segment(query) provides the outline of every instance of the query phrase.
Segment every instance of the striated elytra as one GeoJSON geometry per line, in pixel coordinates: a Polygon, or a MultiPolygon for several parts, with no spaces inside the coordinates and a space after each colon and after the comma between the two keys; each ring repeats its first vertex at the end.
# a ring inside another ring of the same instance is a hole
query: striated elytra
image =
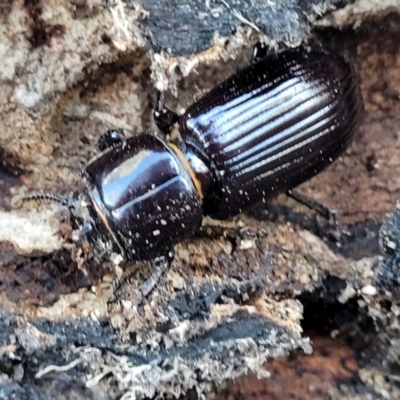
{"type": "Polygon", "coordinates": [[[109,131],[101,140],[100,147],[105,150],[84,169],[85,189],[62,199],[47,193],[34,193],[24,199],[47,198],[58,201],[69,208],[75,230],[72,238],[79,241],[87,240],[98,254],[119,255],[122,260],[129,262],[140,259],[152,259],[172,252],[174,244],[191,235],[201,226],[203,214],[218,219],[229,218],[294,187],[314,176],[334,161],[344,150],[351,140],[362,115],[363,103],[356,76],[350,63],[340,56],[320,49],[309,50],[296,49],[265,57],[233,75],[193,104],[180,116],[163,107],[160,100],[155,111],[155,120],[160,129],[169,134],[169,141],[164,141],[149,133],[128,139],[122,138],[119,131],[109,131]]]}

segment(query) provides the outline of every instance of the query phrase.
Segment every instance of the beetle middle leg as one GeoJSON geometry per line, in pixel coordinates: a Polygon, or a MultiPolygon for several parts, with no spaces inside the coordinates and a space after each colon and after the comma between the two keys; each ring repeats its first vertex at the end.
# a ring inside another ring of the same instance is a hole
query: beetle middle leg
{"type": "Polygon", "coordinates": [[[154,121],[157,126],[163,133],[168,134],[172,131],[173,125],[177,122],[179,118],[178,114],[169,109],[164,106],[164,96],[161,92],[157,92],[156,104],[154,109],[153,114],[154,121]]]}
{"type": "Polygon", "coordinates": [[[257,42],[254,46],[253,48],[250,64],[253,64],[259,61],[267,56],[267,45],[266,47],[265,43],[257,42]]]}

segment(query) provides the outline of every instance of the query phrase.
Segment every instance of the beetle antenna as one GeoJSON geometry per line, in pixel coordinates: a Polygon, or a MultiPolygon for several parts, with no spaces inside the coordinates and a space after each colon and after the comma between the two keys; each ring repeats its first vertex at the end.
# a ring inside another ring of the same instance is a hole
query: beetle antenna
{"type": "Polygon", "coordinates": [[[13,206],[18,207],[22,205],[23,203],[31,201],[40,200],[48,200],[59,203],[63,206],[68,206],[68,198],[62,198],[50,192],[38,191],[37,192],[33,192],[27,195],[22,196],[18,196],[13,199],[13,206]]]}

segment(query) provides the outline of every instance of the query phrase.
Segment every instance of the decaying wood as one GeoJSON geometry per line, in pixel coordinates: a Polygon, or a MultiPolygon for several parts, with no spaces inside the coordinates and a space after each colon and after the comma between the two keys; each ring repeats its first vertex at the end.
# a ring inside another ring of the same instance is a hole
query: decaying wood
{"type": "Polygon", "coordinates": [[[298,398],[312,398],[311,387],[330,394],[332,398],[399,398],[394,381],[399,364],[397,335],[399,298],[396,263],[390,252],[383,258],[378,249],[378,229],[386,214],[394,209],[400,187],[399,159],[400,93],[399,6],[381,3],[381,10],[368,9],[368,2],[356,2],[317,21],[317,16],[335,8],[338,2],[309,2],[299,18],[297,2],[268,2],[270,9],[259,8],[260,20],[254,17],[256,3],[231,6],[231,2],[187,2],[182,10],[167,0],[162,6],[177,13],[155,8],[157,2],[88,1],[50,2],[44,0],[35,2],[14,1],[0,7],[0,83],[0,193],[0,398],[56,398],[61,393],[80,398],[135,398],[185,395],[190,390],[202,396],[223,382],[251,371],[259,377],[273,377],[274,387],[268,379],[255,386],[251,376],[219,392],[219,396],[251,393],[276,396],[278,386],[289,389],[281,398],[295,392],[298,398]],[[173,90],[167,104],[178,111],[248,61],[250,47],[262,33],[271,46],[293,45],[310,39],[341,52],[355,63],[365,102],[365,119],[352,145],[339,161],[300,189],[332,209],[339,209],[339,220],[354,233],[347,238],[307,210],[282,197],[272,204],[223,223],[207,220],[198,235],[176,246],[176,258],[167,277],[147,298],[141,298],[136,288],[150,272],[144,263],[133,266],[121,288],[115,293],[113,281],[121,272],[110,265],[89,260],[77,264],[77,249],[66,239],[71,230],[66,210],[44,203],[34,210],[12,209],[12,197],[40,188],[63,195],[81,186],[79,174],[86,161],[95,154],[94,146],[100,134],[110,127],[120,127],[132,135],[155,130],[151,117],[155,88],[173,90]],[[196,35],[177,36],[180,13],[195,18],[196,35]],[[296,358],[271,361],[290,352],[296,358]],[[281,21],[292,21],[284,36],[281,21]]]}

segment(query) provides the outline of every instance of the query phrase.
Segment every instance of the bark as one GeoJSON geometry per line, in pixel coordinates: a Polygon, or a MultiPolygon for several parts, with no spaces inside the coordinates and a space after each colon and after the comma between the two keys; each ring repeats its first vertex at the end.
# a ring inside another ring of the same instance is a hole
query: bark
{"type": "Polygon", "coordinates": [[[259,395],[265,398],[322,398],[321,393],[333,399],[399,398],[395,383],[398,366],[398,214],[394,214],[381,231],[382,257],[378,244],[378,230],[387,213],[394,210],[400,187],[399,160],[400,92],[399,5],[390,1],[372,5],[365,1],[347,2],[329,1],[178,2],[77,0],[66,2],[14,1],[0,6],[0,127],[0,398],[133,398],[205,395],[227,380],[237,378],[250,371],[259,377],[274,377],[255,383],[252,374],[232,385],[218,388],[218,397],[259,395]],[[151,272],[144,262],[123,273],[129,276],[117,293],[111,283],[119,271],[107,263],[79,262],[78,251],[67,238],[71,230],[65,209],[45,202],[30,210],[12,208],[12,197],[40,188],[62,195],[81,188],[80,171],[94,154],[99,135],[109,128],[123,128],[128,135],[156,131],[151,116],[156,91],[169,89],[168,106],[178,111],[249,61],[252,44],[261,37],[272,47],[293,46],[300,43],[316,43],[340,52],[356,64],[365,103],[365,118],[351,146],[331,167],[299,188],[331,209],[337,209],[340,222],[354,234],[349,238],[311,212],[281,196],[273,203],[223,223],[207,220],[198,235],[176,246],[176,258],[166,280],[147,298],[141,298],[136,288],[151,272]]]}

